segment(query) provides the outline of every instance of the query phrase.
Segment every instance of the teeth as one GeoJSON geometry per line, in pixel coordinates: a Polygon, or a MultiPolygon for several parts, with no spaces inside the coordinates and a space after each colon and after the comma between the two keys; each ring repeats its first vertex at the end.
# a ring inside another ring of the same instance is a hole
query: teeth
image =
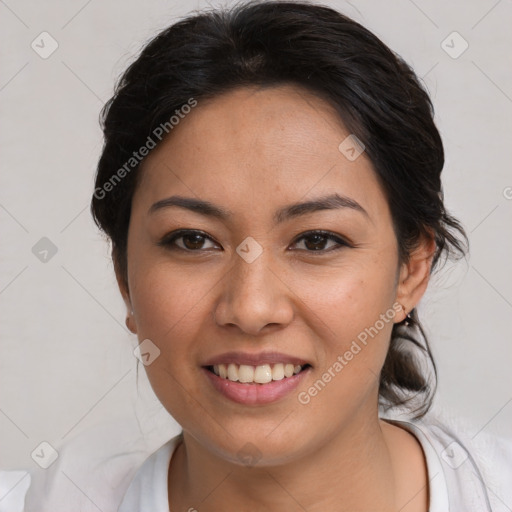
{"type": "Polygon", "coordinates": [[[284,367],[284,374],[287,378],[292,376],[294,372],[294,365],[292,364],[286,364],[284,367]]]}
{"type": "Polygon", "coordinates": [[[227,376],[229,380],[234,381],[238,381],[238,370],[237,365],[233,364],[229,364],[228,367],[227,372],[227,376]]]}
{"type": "Polygon", "coordinates": [[[238,381],[242,383],[254,383],[265,384],[273,381],[277,381],[291,377],[301,371],[303,367],[298,365],[279,363],[272,365],[266,364],[258,366],[244,365],[239,365],[231,363],[228,365],[224,364],[214,365],[213,368],[214,373],[224,379],[227,379],[235,382],[238,381]]]}
{"type": "Polygon", "coordinates": [[[282,380],[284,377],[284,365],[281,363],[277,363],[279,364],[275,364],[272,370],[272,380],[282,380]]]}
{"type": "Polygon", "coordinates": [[[266,365],[257,366],[254,372],[254,382],[264,384],[272,381],[272,370],[269,364],[264,364],[266,365]]]}
{"type": "Polygon", "coordinates": [[[255,379],[255,371],[253,366],[244,365],[240,365],[239,369],[238,370],[238,380],[243,383],[249,383],[254,381],[255,379]]]}

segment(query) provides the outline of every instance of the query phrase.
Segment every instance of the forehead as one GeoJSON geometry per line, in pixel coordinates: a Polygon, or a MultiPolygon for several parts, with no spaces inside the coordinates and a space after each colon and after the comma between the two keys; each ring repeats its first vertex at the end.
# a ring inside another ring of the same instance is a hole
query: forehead
{"type": "Polygon", "coordinates": [[[228,209],[241,215],[270,214],[269,210],[282,204],[336,192],[352,198],[364,206],[371,217],[376,216],[387,204],[370,161],[364,152],[354,161],[338,148],[349,135],[338,114],[329,104],[308,92],[294,86],[281,86],[270,88],[240,88],[209,100],[201,102],[175,126],[170,134],[145,159],[140,170],[142,174],[133,202],[134,210],[147,209],[155,202],[173,194],[202,198],[216,204],[229,205],[228,209]]]}

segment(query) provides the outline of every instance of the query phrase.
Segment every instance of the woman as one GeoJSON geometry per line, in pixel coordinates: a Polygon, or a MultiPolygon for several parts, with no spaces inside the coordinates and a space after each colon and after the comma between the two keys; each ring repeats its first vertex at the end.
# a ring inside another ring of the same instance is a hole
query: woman
{"type": "Polygon", "coordinates": [[[104,109],[105,144],[98,168],[91,212],[111,241],[116,277],[128,311],[127,326],[139,339],[138,353],[157,397],[184,430],[146,460],[123,490],[119,511],[309,510],[425,512],[487,510],[501,499],[489,488],[480,462],[456,434],[427,417],[435,388],[435,367],[416,309],[433,271],[444,258],[464,256],[467,238],[462,227],[444,208],[440,176],[444,161],[443,146],[432,117],[432,103],[411,69],[368,30],[330,8],[305,3],[266,1],[194,15],[158,34],[122,76],[115,94],[104,109]]]}

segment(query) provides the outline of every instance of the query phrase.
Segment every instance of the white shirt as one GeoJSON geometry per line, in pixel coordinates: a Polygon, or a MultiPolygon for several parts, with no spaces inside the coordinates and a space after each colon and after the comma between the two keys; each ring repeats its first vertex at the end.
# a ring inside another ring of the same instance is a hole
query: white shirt
{"type": "MultiPolygon", "coordinates": [[[[99,512],[169,512],[168,500],[168,470],[171,458],[181,439],[180,434],[167,441],[148,456],[138,449],[125,449],[120,453],[106,457],[102,460],[93,453],[85,455],[91,449],[83,440],[81,454],[72,465],[61,450],[61,462],[45,472],[31,472],[32,481],[26,496],[24,512],[99,512]]],[[[416,436],[424,451],[428,471],[430,498],[429,512],[510,512],[512,508],[512,440],[505,440],[481,433],[474,439],[452,431],[445,422],[441,423],[428,415],[426,419],[416,422],[385,418],[398,424],[416,436]]],[[[137,448],[133,441],[130,446],[137,448]]]]}
{"type": "MultiPolygon", "coordinates": [[[[508,509],[497,495],[493,498],[491,489],[487,488],[480,469],[473,459],[473,455],[469,452],[460,439],[456,439],[444,426],[432,424],[428,427],[417,424],[395,420],[394,422],[412,433],[419,441],[425,454],[428,473],[430,501],[429,512],[483,512],[508,509]],[[491,502],[495,502],[495,507],[491,509],[491,502]]],[[[168,468],[173,453],[181,440],[180,434],[165,444],[148,458],[139,470],[130,485],[118,512],[169,512],[168,485],[168,468]]],[[[511,478],[508,483],[512,485],[511,458],[506,461],[507,467],[499,468],[511,478]]],[[[508,455],[512,454],[512,446],[509,442],[508,455]]],[[[507,505],[512,505],[509,495],[507,505]]]]}

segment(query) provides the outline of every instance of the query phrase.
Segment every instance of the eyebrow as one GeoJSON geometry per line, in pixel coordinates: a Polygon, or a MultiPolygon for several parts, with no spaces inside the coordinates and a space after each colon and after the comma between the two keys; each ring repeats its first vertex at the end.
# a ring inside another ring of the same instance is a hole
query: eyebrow
{"type": "MultiPolygon", "coordinates": [[[[277,210],[273,219],[275,224],[279,224],[290,219],[323,210],[330,210],[346,208],[360,212],[370,219],[369,215],[365,209],[356,201],[348,197],[336,193],[330,195],[321,197],[305,202],[291,204],[277,210]]],[[[232,212],[205,200],[180,196],[172,196],[158,201],[151,206],[148,212],[148,215],[165,208],[172,207],[180,207],[207,216],[219,219],[225,221],[235,216],[232,212]]]]}

